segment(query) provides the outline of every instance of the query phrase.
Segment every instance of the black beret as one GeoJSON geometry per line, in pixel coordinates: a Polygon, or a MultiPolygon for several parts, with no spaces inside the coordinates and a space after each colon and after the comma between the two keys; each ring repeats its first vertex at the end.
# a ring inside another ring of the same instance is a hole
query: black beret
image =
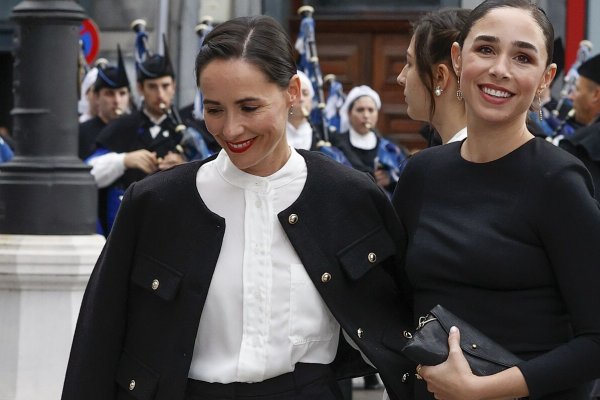
{"type": "Polygon", "coordinates": [[[593,81],[598,84],[600,84],[600,54],[589,59],[582,63],[578,70],[579,75],[587,78],[593,81]]]}
{"type": "Polygon", "coordinates": [[[116,89],[124,87],[129,88],[129,81],[126,72],[121,53],[120,46],[118,49],[118,64],[117,66],[105,64],[97,64],[98,73],[97,78],[94,84],[94,89],[97,93],[101,88],[107,88],[116,89]]]}

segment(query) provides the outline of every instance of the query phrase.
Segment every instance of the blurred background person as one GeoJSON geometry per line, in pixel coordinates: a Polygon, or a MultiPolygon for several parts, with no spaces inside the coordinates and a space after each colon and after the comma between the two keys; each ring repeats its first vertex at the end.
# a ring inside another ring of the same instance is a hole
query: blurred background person
{"type": "Polygon", "coordinates": [[[97,115],[97,105],[93,97],[93,85],[96,80],[98,71],[96,67],[92,67],[85,75],[81,84],[81,91],[78,103],[79,123],[83,123],[97,115]]]}
{"type": "Polygon", "coordinates": [[[579,74],[576,83],[575,89],[572,95],[573,107],[577,119],[586,125],[578,129],[570,136],[565,137],[559,141],[559,146],[579,158],[585,165],[590,172],[594,181],[595,193],[595,198],[600,200],[600,55],[596,55],[581,65],[578,70],[579,74]]]}
{"type": "Polygon", "coordinates": [[[406,63],[397,80],[403,88],[408,114],[412,119],[426,122],[439,134],[442,144],[463,140],[467,136],[466,127],[466,112],[463,100],[456,95],[458,87],[457,77],[453,70],[450,50],[464,25],[470,10],[466,9],[447,9],[442,11],[427,14],[416,22],[413,27],[413,34],[406,55],[406,63]]]}
{"type": "Polygon", "coordinates": [[[375,178],[378,185],[391,194],[395,187],[403,163],[408,155],[392,142],[382,137],[375,129],[381,104],[380,96],[370,86],[360,85],[350,90],[340,111],[341,122],[340,127],[341,132],[331,137],[332,144],[342,151],[355,169],[372,174],[375,178]]]}
{"type": "Polygon", "coordinates": [[[99,132],[111,121],[129,112],[130,98],[130,89],[129,82],[123,61],[120,48],[118,50],[118,65],[109,65],[105,59],[96,65],[97,75],[96,81],[91,85],[91,90],[93,101],[97,106],[97,115],[79,125],[79,156],[83,161],[95,152],[96,148],[96,142],[99,132]]]}
{"type": "Polygon", "coordinates": [[[313,107],[314,90],[311,82],[306,74],[299,70],[297,72],[300,79],[301,87],[301,97],[296,99],[290,111],[286,130],[286,134],[289,144],[296,149],[313,150],[318,150],[317,144],[322,137],[322,133],[317,132],[316,127],[310,123],[309,117],[313,107]]]}
{"type": "Polygon", "coordinates": [[[185,162],[184,151],[180,144],[183,137],[182,130],[178,129],[180,122],[174,117],[173,104],[176,88],[175,74],[166,45],[164,55],[150,53],[138,34],[138,53],[143,55],[136,60],[137,82],[137,90],[143,100],[139,109],[108,124],[98,135],[96,151],[87,159],[87,163],[92,166],[92,173],[99,188],[107,188],[106,206],[101,215],[101,222],[105,235],[110,232],[123,195],[129,185],[158,170],[163,170],[185,162]]]}

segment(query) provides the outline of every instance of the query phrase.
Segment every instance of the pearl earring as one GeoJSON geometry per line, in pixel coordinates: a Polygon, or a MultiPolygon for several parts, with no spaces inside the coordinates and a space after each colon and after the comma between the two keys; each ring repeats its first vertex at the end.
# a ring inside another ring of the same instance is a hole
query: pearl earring
{"type": "Polygon", "coordinates": [[[439,97],[443,93],[443,89],[439,86],[436,86],[434,90],[434,92],[435,96],[439,97]]]}

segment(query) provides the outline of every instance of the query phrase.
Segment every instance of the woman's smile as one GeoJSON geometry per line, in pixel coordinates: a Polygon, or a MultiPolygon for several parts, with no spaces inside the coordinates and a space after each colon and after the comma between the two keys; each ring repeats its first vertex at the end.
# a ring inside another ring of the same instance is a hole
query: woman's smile
{"type": "Polygon", "coordinates": [[[235,153],[242,153],[246,151],[251,147],[254,142],[255,138],[239,142],[226,142],[227,145],[230,150],[235,153]]]}

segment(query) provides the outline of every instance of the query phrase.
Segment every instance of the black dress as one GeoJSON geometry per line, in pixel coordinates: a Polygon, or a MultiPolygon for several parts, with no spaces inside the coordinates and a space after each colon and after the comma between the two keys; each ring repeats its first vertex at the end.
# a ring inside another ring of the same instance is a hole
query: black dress
{"type": "MultiPolygon", "coordinates": [[[[600,209],[592,194],[592,183],[588,172],[577,159],[542,139],[533,139],[500,159],[486,163],[471,163],[460,157],[460,142],[423,150],[410,159],[399,180],[393,202],[408,235],[405,269],[414,292],[414,316],[425,315],[435,304],[441,304],[526,361],[518,365],[526,380],[532,399],[586,399],[587,383],[600,375],[600,291],[596,288],[600,278],[600,209]]],[[[417,399],[431,399],[420,380],[417,399]]]]}

